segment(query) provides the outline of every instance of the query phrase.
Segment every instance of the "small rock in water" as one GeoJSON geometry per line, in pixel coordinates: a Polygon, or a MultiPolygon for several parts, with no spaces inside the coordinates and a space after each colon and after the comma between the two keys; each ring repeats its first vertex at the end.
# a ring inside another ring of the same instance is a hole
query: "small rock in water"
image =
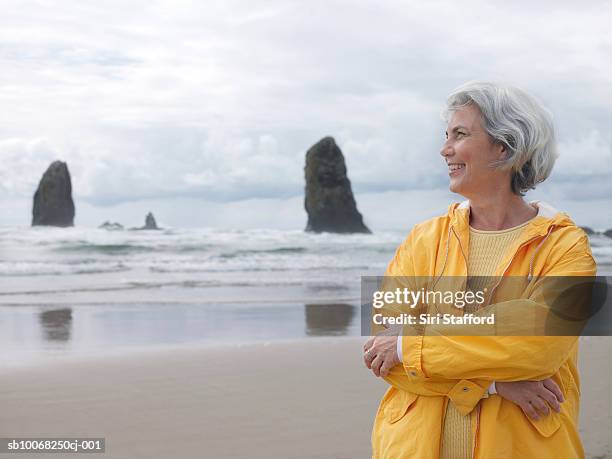
{"type": "Polygon", "coordinates": [[[156,221],[153,214],[150,211],[146,216],[145,221],[145,225],[142,229],[159,229],[157,226],[156,221]]]}
{"type": "Polygon", "coordinates": [[[582,228],[588,236],[593,235],[597,233],[591,228],[587,226],[580,226],[581,230],[582,228]]]}
{"type": "Polygon", "coordinates": [[[97,228],[101,229],[105,229],[111,231],[123,230],[125,228],[119,223],[106,221],[97,228]]]}
{"type": "Polygon", "coordinates": [[[145,219],[145,224],[143,227],[133,228],[129,228],[132,230],[158,230],[162,229],[158,227],[154,216],[150,211],[146,216],[145,219]]]}

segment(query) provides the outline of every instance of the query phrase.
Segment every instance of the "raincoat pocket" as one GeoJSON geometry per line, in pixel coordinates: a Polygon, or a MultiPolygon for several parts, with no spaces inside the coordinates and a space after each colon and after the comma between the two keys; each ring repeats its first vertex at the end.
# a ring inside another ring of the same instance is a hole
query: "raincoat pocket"
{"type": "Polygon", "coordinates": [[[391,424],[395,423],[404,417],[419,396],[413,393],[401,390],[396,390],[389,398],[385,405],[384,411],[385,419],[391,424]]]}
{"type": "Polygon", "coordinates": [[[548,437],[552,436],[560,427],[561,423],[559,419],[559,415],[555,413],[551,412],[548,416],[542,417],[538,420],[534,420],[529,417],[525,415],[534,428],[543,436],[548,437]]]}

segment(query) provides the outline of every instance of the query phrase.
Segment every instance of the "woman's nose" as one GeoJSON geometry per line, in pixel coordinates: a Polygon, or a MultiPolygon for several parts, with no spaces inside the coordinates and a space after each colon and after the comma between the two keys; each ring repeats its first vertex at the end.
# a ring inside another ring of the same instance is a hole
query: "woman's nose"
{"type": "Polygon", "coordinates": [[[440,151],[441,156],[446,157],[452,155],[452,149],[448,143],[444,143],[440,151]]]}

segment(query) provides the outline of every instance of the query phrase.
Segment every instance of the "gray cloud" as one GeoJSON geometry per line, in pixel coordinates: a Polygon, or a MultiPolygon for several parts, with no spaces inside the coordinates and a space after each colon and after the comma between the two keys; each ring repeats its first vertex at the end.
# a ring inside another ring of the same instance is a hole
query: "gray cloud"
{"type": "Polygon", "coordinates": [[[51,159],[68,160],[78,201],[103,207],[147,199],[200,199],[223,202],[300,196],[303,188],[303,159],[308,147],[325,135],[334,135],[345,154],[352,184],[358,193],[422,190],[445,191],[447,178],[438,152],[444,127],[438,116],[448,91],[469,79],[498,79],[518,85],[537,95],[554,112],[562,154],[549,185],[560,199],[593,200],[610,196],[612,134],[608,129],[612,92],[612,42],[608,30],[609,4],[595,1],[585,6],[569,2],[514,2],[494,5],[483,1],[457,2],[443,1],[406,3],[338,1],[234,1],[205,3],[147,2],[63,2],[61,6],[35,2],[15,2],[6,6],[0,19],[0,102],[5,109],[0,116],[0,194],[6,199],[31,197],[38,179],[51,159]]]}

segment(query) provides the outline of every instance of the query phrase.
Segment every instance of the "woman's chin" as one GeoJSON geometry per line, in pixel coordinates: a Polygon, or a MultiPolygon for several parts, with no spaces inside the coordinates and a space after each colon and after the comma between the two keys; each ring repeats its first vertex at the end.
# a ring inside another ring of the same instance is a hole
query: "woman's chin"
{"type": "Polygon", "coordinates": [[[451,180],[450,184],[449,185],[449,191],[460,194],[461,190],[461,185],[451,180]]]}

